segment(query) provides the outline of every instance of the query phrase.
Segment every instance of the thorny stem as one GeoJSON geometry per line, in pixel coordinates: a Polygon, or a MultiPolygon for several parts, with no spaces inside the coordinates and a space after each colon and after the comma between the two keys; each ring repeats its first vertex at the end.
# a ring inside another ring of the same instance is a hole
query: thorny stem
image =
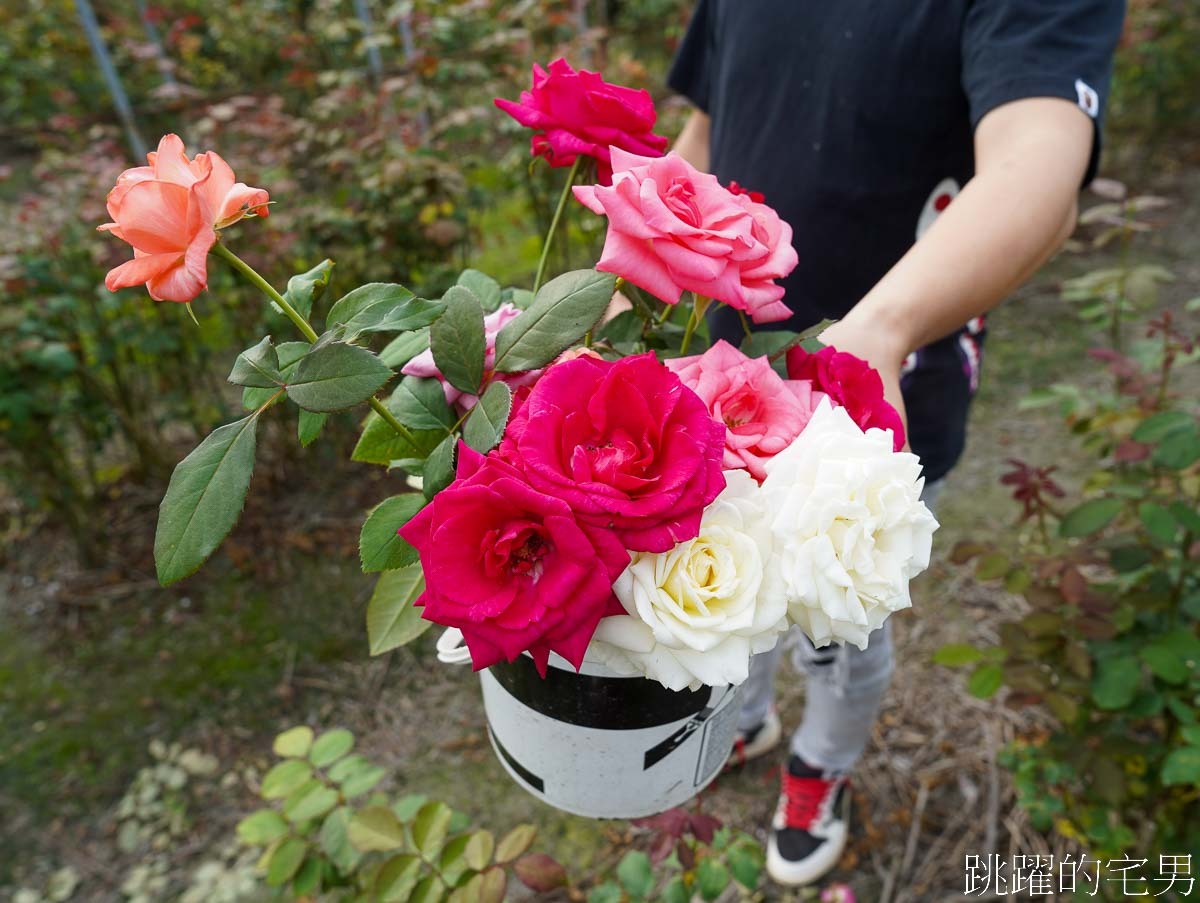
{"type": "Polygon", "coordinates": [[[533,288],[535,294],[541,286],[544,277],[549,251],[576,177],[579,171],[584,155],[578,155],[569,172],[556,209],[543,244],[541,255],[535,277],[533,288]]]}
{"type": "MultiPolygon", "coordinates": [[[[306,319],[272,286],[248,264],[218,241],[213,247],[213,252],[224,259],[235,269],[276,304],[293,323],[309,343],[316,343],[318,336],[306,319]]],[[[403,438],[415,447],[417,443],[412,433],[375,397],[370,397],[369,402],[370,407],[403,438]]]]}

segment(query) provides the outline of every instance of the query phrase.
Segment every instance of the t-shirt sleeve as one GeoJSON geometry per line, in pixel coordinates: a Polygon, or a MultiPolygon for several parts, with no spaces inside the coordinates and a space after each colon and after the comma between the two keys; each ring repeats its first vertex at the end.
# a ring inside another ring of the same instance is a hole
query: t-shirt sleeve
{"type": "Polygon", "coordinates": [[[1090,183],[1098,167],[1104,111],[1111,80],[1113,55],[1123,27],[1125,0],[974,0],[968,10],[962,34],[963,81],[973,129],[989,111],[1008,102],[1033,97],[1058,97],[1076,103],[1095,123],[1093,148],[1084,184],[1090,183]]]}
{"type": "Polygon", "coordinates": [[[714,0],[699,0],[668,75],[668,84],[676,92],[686,97],[698,108],[705,113],[709,113],[710,91],[715,55],[713,20],[715,16],[714,0]]]}

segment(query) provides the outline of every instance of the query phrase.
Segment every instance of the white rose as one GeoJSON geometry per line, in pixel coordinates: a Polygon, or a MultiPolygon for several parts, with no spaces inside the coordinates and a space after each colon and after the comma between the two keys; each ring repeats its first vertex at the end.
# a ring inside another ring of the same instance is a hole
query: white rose
{"type": "Polygon", "coordinates": [[[762,492],[768,506],[774,542],[773,577],[781,582],[789,604],[789,615],[818,646],[844,641],[866,649],[870,632],[880,627],[890,613],[910,607],[909,580],[929,566],[932,535],[939,525],[920,499],[923,483],[919,458],[911,453],[894,453],[891,432],[873,428],[864,433],[843,409],[824,399],[802,433],[768,463],[762,492]]]}
{"type": "Polygon", "coordinates": [[[674,690],[741,683],[747,679],[750,655],[772,648],[787,625],[787,604],[780,590],[770,591],[764,584],[765,566],[771,555],[771,537],[760,488],[746,472],[726,471],[727,487],[704,512],[697,538],[680,543],[666,553],[635,553],[630,564],[614,584],[614,592],[628,614],[602,619],[589,648],[589,656],[622,674],[642,674],[674,690]]]}

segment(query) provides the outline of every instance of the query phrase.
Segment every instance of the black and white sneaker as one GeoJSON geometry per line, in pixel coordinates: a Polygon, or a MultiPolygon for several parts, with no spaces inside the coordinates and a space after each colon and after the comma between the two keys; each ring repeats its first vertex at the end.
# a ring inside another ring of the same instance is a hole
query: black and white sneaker
{"type": "Polygon", "coordinates": [[[834,868],[839,860],[847,842],[847,781],[845,777],[808,766],[794,754],[782,772],[782,789],[768,844],[766,867],[769,875],[780,884],[798,886],[814,883],[834,868]]]}
{"type": "Polygon", "coordinates": [[[777,709],[771,705],[764,721],[755,727],[748,730],[740,730],[736,733],[734,744],[724,768],[726,772],[740,767],[753,759],[758,758],[772,751],[780,742],[782,735],[782,727],[777,709]]]}

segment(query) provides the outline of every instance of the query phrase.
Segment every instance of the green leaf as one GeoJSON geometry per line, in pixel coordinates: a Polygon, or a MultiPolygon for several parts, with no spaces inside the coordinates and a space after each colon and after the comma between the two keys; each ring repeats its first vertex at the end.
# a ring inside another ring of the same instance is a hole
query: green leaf
{"type": "Polygon", "coordinates": [[[447,431],[455,424],[457,419],[446,401],[443,386],[438,379],[409,376],[404,377],[396,388],[386,406],[402,424],[414,430],[438,430],[447,431]]]}
{"type": "Polygon", "coordinates": [[[1181,526],[1200,537],[1200,513],[1194,507],[1182,502],[1177,501],[1170,503],[1168,507],[1172,515],[1181,526]]]}
{"type": "Polygon", "coordinates": [[[499,283],[491,277],[475,269],[465,269],[457,280],[457,284],[465,287],[471,291],[479,301],[484,312],[491,313],[498,309],[502,300],[502,292],[499,283]]]}
{"type": "Polygon", "coordinates": [[[241,512],[254,466],[258,413],[218,428],[176,466],[161,504],[154,545],[154,554],[158,579],[165,586],[194,573],[223,540],[235,524],[241,512]]]}
{"type": "Polygon", "coordinates": [[[1200,784],[1200,747],[1194,746],[1184,746],[1174,750],[1169,754],[1164,763],[1161,774],[1161,779],[1164,786],[1200,784]]]}
{"type": "Polygon", "coordinates": [[[696,884],[703,899],[707,901],[714,901],[723,893],[730,883],[730,875],[725,865],[716,859],[710,857],[700,861],[696,870],[696,884]]]}
{"type": "Polygon", "coordinates": [[[976,662],[982,659],[982,653],[974,647],[966,644],[947,644],[940,647],[933,656],[933,663],[949,667],[958,667],[976,662]]]}
{"type": "Polygon", "coordinates": [[[289,827],[283,817],[276,811],[272,809],[261,809],[240,820],[235,831],[244,844],[259,846],[266,845],[282,837],[288,833],[289,827]]]}
{"type": "Polygon", "coordinates": [[[599,327],[596,332],[596,339],[600,341],[606,341],[616,346],[638,341],[641,337],[646,323],[636,311],[628,310],[622,312],[599,327]]]}
{"type": "Polygon", "coordinates": [[[438,863],[438,870],[449,886],[454,887],[459,883],[469,870],[465,857],[465,849],[471,837],[466,834],[461,834],[450,839],[443,848],[438,863]]]}
{"type": "Polygon", "coordinates": [[[409,899],[419,877],[421,862],[418,856],[410,854],[401,854],[388,859],[380,869],[374,884],[375,898],[381,901],[404,901],[409,899]]]}
{"type": "Polygon", "coordinates": [[[303,899],[318,886],[322,873],[321,859],[307,857],[293,879],[292,886],[292,892],[298,898],[303,899]]]}
{"type": "Polygon", "coordinates": [[[1175,541],[1178,530],[1178,525],[1168,509],[1160,504],[1147,502],[1140,505],[1138,509],[1139,518],[1149,534],[1164,543],[1170,544],[1175,541]]]}
{"type": "Polygon", "coordinates": [[[370,651],[370,655],[378,655],[416,639],[432,626],[432,622],[421,618],[421,610],[412,605],[424,590],[424,577],[419,565],[412,565],[403,569],[387,571],[380,575],[367,608],[367,625],[370,651]]]}
{"type": "Polygon", "coordinates": [[[467,445],[481,454],[486,454],[500,442],[511,412],[512,402],[512,392],[506,383],[496,381],[489,386],[471,412],[464,424],[463,431],[463,438],[467,445]]]}
{"type": "Polygon", "coordinates": [[[449,824],[453,813],[449,806],[439,801],[432,801],[425,804],[419,811],[412,825],[413,840],[421,854],[428,860],[432,860],[440,852],[445,841],[449,824]]]}
{"type": "Polygon", "coordinates": [[[278,755],[284,757],[301,758],[307,755],[312,743],[314,736],[312,728],[302,725],[290,729],[278,735],[273,742],[273,751],[278,755]]]}
{"type": "Polygon", "coordinates": [[[349,730],[338,728],[324,733],[315,741],[309,754],[309,758],[313,765],[320,768],[324,768],[332,764],[350,752],[354,745],[354,736],[349,730]]]}
{"type": "Polygon", "coordinates": [[[1138,660],[1132,656],[1118,656],[1099,660],[1096,664],[1096,669],[1091,686],[1092,698],[1101,709],[1116,710],[1127,707],[1133,700],[1141,684],[1141,669],[1138,660]]]}
{"type": "Polygon", "coordinates": [[[345,295],[334,304],[328,314],[326,328],[331,329],[337,326],[345,325],[358,318],[360,323],[379,322],[392,310],[415,298],[414,294],[406,288],[397,284],[383,283],[368,283],[354,289],[345,295]]]}
{"type": "Polygon", "coordinates": [[[395,431],[393,427],[372,411],[365,420],[362,433],[351,456],[352,461],[389,465],[399,462],[422,462],[446,436],[445,429],[412,431],[415,445],[395,431]]]}
{"type": "Polygon", "coordinates": [[[402,848],[405,844],[405,832],[402,824],[391,810],[383,806],[372,806],[357,812],[351,819],[347,828],[347,835],[351,844],[361,852],[388,852],[402,848]]]}
{"type": "Polygon", "coordinates": [[[387,771],[382,767],[367,763],[366,765],[349,774],[341,784],[342,793],[348,799],[356,797],[371,790],[381,782],[387,775],[387,771]]]}
{"type": "Polygon", "coordinates": [[[606,882],[596,886],[590,891],[587,899],[587,903],[621,903],[622,899],[622,892],[619,886],[612,882],[606,882]]]}
{"type": "Polygon", "coordinates": [[[972,673],[968,680],[967,687],[969,693],[977,698],[986,699],[994,695],[1001,685],[1003,678],[1003,669],[997,664],[989,663],[978,666],[972,673]]]}
{"type": "Polygon", "coordinates": [[[362,572],[367,573],[395,570],[414,564],[418,558],[416,550],[396,532],[421,510],[426,503],[424,496],[415,492],[386,499],[370,511],[360,532],[359,549],[362,572]]]}
{"type": "Polygon", "coordinates": [[[348,408],[367,400],[393,376],[393,372],[374,354],[365,348],[336,341],[314,349],[298,363],[287,387],[288,397],[303,409],[319,412],[330,412],[348,408]]]}
{"type": "Polygon", "coordinates": [[[292,878],[299,868],[305,856],[307,849],[306,842],[300,838],[293,837],[286,840],[272,853],[267,868],[266,882],[269,886],[276,887],[280,886],[292,878]]]}
{"type": "Polygon", "coordinates": [[[727,862],[735,880],[748,890],[754,890],[757,886],[760,879],[764,862],[761,848],[749,843],[741,843],[731,849],[727,856],[727,862]]]}
{"type": "Polygon", "coordinates": [[[400,369],[418,355],[429,348],[430,334],[430,327],[422,328],[402,333],[386,345],[379,355],[385,364],[396,370],[400,369]]]}
{"type": "Polygon", "coordinates": [[[447,436],[432,452],[426,460],[422,471],[423,481],[422,485],[425,498],[431,501],[435,494],[450,485],[455,476],[455,463],[457,455],[458,435],[447,436]]]}
{"type": "Polygon", "coordinates": [[[451,385],[468,394],[477,394],[483,379],[486,347],[483,309],[479,300],[469,289],[460,285],[449,288],[443,299],[447,310],[430,328],[430,344],[437,367],[451,385]]]}
{"type": "Polygon", "coordinates": [[[500,372],[516,372],[540,368],[548,364],[563,351],[582,338],[596,323],[605,312],[614,292],[615,276],[593,270],[581,270],[566,273],[550,281],[540,289],[530,307],[502,328],[497,337],[495,369],[500,372]]]}
{"type": "MultiPolygon", "coordinates": [[[[428,875],[420,881],[408,899],[412,903],[435,903],[442,900],[445,893],[444,883],[435,875],[428,875]]],[[[480,903],[484,903],[481,890],[480,903]]]]}
{"type": "Polygon", "coordinates": [[[638,850],[633,850],[626,853],[617,866],[616,876],[622,888],[633,897],[643,898],[648,896],[653,887],[654,879],[651,863],[649,858],[645,852],[638,850]]]}
{"type": "Polygon", "coordinates": [[[668,883],[662,888],[661,896],[663,903],[689,903],[691,898],[684,883],[682,876],[676,875],[668,881],[668,883]]]}
{"type": "Polygon", "coordinates": [[[1161,440],[1154,452],[1152,458],[1155,463],[1163,467],[1178,470],[1186,469],[1200,459],[1200,431],[1193,422],[1187,427],[1173,431],[1161,440]]]}
{"type": "Polygon", "coordinates": [[[1135,441],[1149,443],[1157,443],[1175,431],[1181,429],[1195,426],[1195,420],[1190,414],[1180,411],[1165,411],[1153,415],[1142,422],[1132,433],[1132,437],[1135,441]]]}
{"type": "Polygon", "coordinates": [[[502,301],[507,301],[516,307],[521,310],[527,310],[534,300],[534,293],[527,289],[515,287],[509,287],[502,290],[502,301]]]}
{"type": "Polygon", "coordinates": [[[280,799],[288,796],[294,791],[309,781],[312,776],[312,768],[307,761],[291,759],[276,765],[267,772],[263,779],[260,794],[265,799],[280,799]]]}
{"type": "Polygon", "coordinates": [[[348,828],[352,812],[343,805],[327,815],[322,824],[317,839],[320,848],[329,857],[332,862],[344,871],[343,864],[361,855],[350,844],[348,838],[348,828]]]}
{"type": "Polygon", "coordinates": [[[419,810],[428,800],[427,795],[421,794],[409,794],[396,801],[392,806],[392,810],[402,822],[410,822],[416,815],[419,810]]]}
{"type": "Polygon", "coordinates": [[[309,781],[292,791],[283,805],[283,814],[290,821],[299,823],[323,816],[334,809],[338,802],[338,792],[315,779],[309,781]]]}
{"type": "MultiPolygon", "coordinates": [[[[294,275],[288,281],[284,298],[305,320],[310,317],[314,302],[320,298],[330,281],[334,265],[332,260],[326,259],[306,272],[294,275]]],[[[273,301],[272,305],[282,312],[273,301]]]]}
{"type": "Polygon", "coordinates": [[[495,857],[496,862],[502,864],[510,862],[526,852],[536,837],[537,831],[536,826],[529,824],[521,824],[509,831],[500,841],[496,848],[495,857]]]}
{"type": "MultiPolygon", "coordinates": [[[[308,342],[298,341],[281,343],[275,350],[279,366],[279,374],[281,378],[281,384],[287,381],[299,361],[312,347],[308,342]]],[[[249,410],[255,410],[263,406],[275,396],[281,386],[274,385],[269,388],[260,388],[248,387],[244,389],[242,401],[243,407],[249,410]]]]}
{"type": "Polygon", "coordinates": [[[1181,684],[1187,679],[1189,671],[1186,660],[1178,651],[1163,643],[1151,643],[1139,650],[1139,658],[1149,666],[1152,673],[1162,680],[1172,684],[1181,684]]]}
{"type": "Polygon", "coordinates": [[[267,388],[279,388],[284,382],[279,370],[279,359],[270,336],[266,336],[257,344],[239,354],[227,379],[232,384],[248,387],[267,388]]]}
{"type": "Polygon", "coordinates": [[[1068,512],[1063,518],[1059,526],[1059,534],[1065,538],[1072,538],[1088,536],[1099,531],[1109,524],[1120,512],[1125,504],[1120,499],[1100,498],[1087,501],[1068,512]]]}
{"type": "Polygon", "coordinates": [[[756,331],[750,336],[743,339],[739,349],[748,357],[755,358],[773,355],[795,343],[799,340],[799,334],[788,330],[756,331]]]}
{"type": "Polygon", "coordinates": [[[464,852],[465,859],[469,867],[477,871],[481,871],[490,864],[495,847],[495,842],[493,834],[485,829],[471,834],[464,852]]]}
{"type": "Polygon", "coordinates": [[[298,420],[298,437],[302,447],[307,447],[318,437],[329,415],[325,413],[317,413],[304,410],[300,410],[298,420]]]}
{"type": "Polygon", "coordinates": [[[989,580],[1001,578],[1008,572],[1011,563],[1009,557],[1003,553],[995,552],[981,558],[977,563],[975,574],[978,580],[989,580]]]}
{"type": "Polygon", "coordinates": [[[1200,746],[1200,725],[1194,725],[1183,726],[1180,731],[1181,735],[1188,744],[1200,746]]]}

